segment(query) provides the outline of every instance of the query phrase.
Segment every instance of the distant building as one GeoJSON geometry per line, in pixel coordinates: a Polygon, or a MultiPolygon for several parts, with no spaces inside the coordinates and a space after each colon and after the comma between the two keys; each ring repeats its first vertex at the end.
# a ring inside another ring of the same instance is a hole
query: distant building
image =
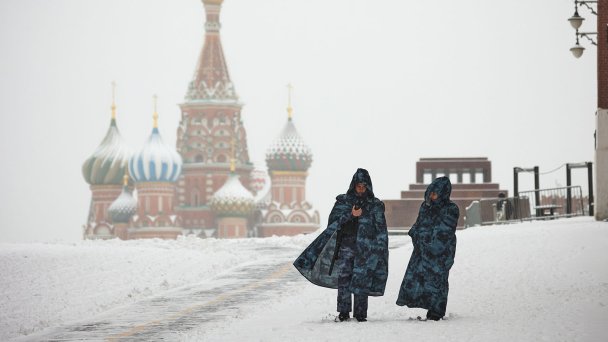
{"type": "Polygon", "coordinates": [[[90,184],[92,196],[88,219],[83,232],[85,238],[174,238],[180,235],[194,234],[203,237],[231,238],[309,233],[319,228],[319,215],[305,199],[305,187],[307,171],[312,161],[312,154],[297,132],[291,118],[292,111],[290,103],[288,122],[278,139],[270,148],[266,157],[270,179],[263,170],[256,169],[249,159],[246,132],[241,115],[242,106],[229,75],[219,35],[220,27],[219,16],[223,0],[203,0],[206,13],[205,38],[193,78],[188,87],[184,102],[180,104],[181,120],[177,129],[177,150],[163,143],[160,134],[155,111],[153,132],[143,148],[136,154],[124,143],[116,123],[116,107],[113,100],[110,127],[104,139],[92,156],[85,161],[82,168],[85,181],[90,184]],[[133,189],[137,194],[137,200],[132,195],[133,189]]]}
{"type": "Polygon", "coordinates": [[[433,179],[442,176],[448,176],[452,183],[451,200],[457,204],[460,210],[460,215],[458,223],[459,228],[464,227],[464,221],[465,209],[474,201],[483,198],[497,198],[499,193],[508,194],[507,190],[501,190],[498,183],[492,183],[492,177],[491,162],[486,158],[421,158],[416,164],[416,183],[410,184],[409,189],[401,192],[401,199],[393,200],[385,200],[387,225],[389,229],[400,230],[409,229],[417,217],[419,208],[424,199],[424,192],[433,179]]]}

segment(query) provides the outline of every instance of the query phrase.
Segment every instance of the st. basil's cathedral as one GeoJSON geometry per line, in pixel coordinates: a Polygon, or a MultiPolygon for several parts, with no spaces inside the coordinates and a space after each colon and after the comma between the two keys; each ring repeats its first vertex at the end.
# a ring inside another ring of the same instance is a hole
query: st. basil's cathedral
{"type": "Polygon", "coordinates": [[[92,196],[88,220],[84,227],[84,239],[117,238],[123,239],[156,238],[172,239],[180,235],[194,234],[201,237],[234,238],[310,233],[319,229],[319,213],[306,201],[305,190],[307,173],[312,161],[312,153],[298,133],[292,119],[292,107],[288,105],[288,120],[277,138],[267,150],[266,161],[268,172],[256,169],[249,159],[245,127],[241,115],[242,106],[229,75],[220,40],[220,11],[223,0],[202,0],[206,12],[205,39],[192,80],[188,87],[184,103],[180,104],[181,118],[177,132],[176,149],[163,141],[158,124],[158,115],[155,109],[151,134],[143,147],[135,152],[126,144],[119,132],[116,117],[116,107],[113,100],[110,126],[101,144],[84,163],[82,169],[85,180],[90,184],[92,196]]]}

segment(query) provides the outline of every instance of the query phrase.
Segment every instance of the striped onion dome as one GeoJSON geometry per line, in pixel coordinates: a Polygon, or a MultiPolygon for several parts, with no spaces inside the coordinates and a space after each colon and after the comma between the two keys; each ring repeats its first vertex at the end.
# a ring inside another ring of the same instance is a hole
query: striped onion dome
{"type": "Polygon", "coordinates": [[[287,123],[280,134],[271,145],[268,149],[266,155],[266,160],[269,170],[295,171],[306,171],[310,166],[312,162],[312,152],[298,133],[290,117],[287,123]]]}
{"type": "Polygon", "coordinates": [[[128,176],[125,176],[126,180],[123,183],[123,189],[121,193],[117,199],[109,206],[108,211],[113,223],[128,223],[131,217],[136,213],[137,209],[137,201],[132,195],[128,188],[128,185],[124,183],[128,182],[128,176]]]}
{"type": "Polygon", "coordinates": [[[231,173],[226,182],[212,197],[209,202],[209,204],[215,213],[224,217],[243,217],[249,215],[253,209],[254,205],[254,197],[242,184],[239,179],[239,176],[234,173],[231,173]]]}
{"type": "Polygon", "coordinates": [[[129,164],[129,173],[136,182],[175,182],[178,178],[181,172],[182,164],[182,158],[174,149],[164,143],[157,127],[154,127],[152,133],[143,148],[130,159],[129,164]]]}
{"type": "Polygon", "coordinates": [[[129,160],[133,152],[131,148],[127,146],[119,132],[116,123],[116,119],[113,118],[105,137],[99,146],[95,151],[84,163],[82,167],[82,171],[86,182],[92,185],[118,185],[122,184],[122,179],[129,160]]]}

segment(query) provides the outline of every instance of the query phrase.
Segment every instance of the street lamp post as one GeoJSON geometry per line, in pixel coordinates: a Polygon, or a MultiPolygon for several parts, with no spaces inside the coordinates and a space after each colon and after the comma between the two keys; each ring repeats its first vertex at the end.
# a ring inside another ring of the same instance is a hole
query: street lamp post
{"type": "Polygon", "coordinates": [[[596,116],[595,147],[595,181],[594,183],[596,187],[594,203],[590,203],[594,208],[596,220],[608,220],[608,1],[604,0],[596,1],[584,1],[574,0],[575,12],[568,20],[572,26],[576,31],[576,45],[570,49],[570,50],[577,59],[582,56],[584,49],[579,43],[579,38],[584,37],[592,42],[597,48],[597,99],[598,97],[596,116]],[[578,10],[580,7],[584,7],[597,17],[597,28],[596,32],[578,32],[585,19],[579,15],[578,10]],[[593,40],[591,36],[595,36],[597,40],[593,40]]]}
{"type": "Polygon", "coordinates": [[[576,31],[575,35],[576,37],[576,45],[569,49],[576,58],[580,58],[584,52],[585,48],[579,44],[579,37],[583,37],[589,40],[592,44],[597,46],[597,44],[591,36],[597,36],[597,32],[579,32],[579,29],[582,25],[585,18],[581,17],[578,12],[579,6],[584,6],[588,8],[592,14],[598,15],[594,8],[589,5],[593,3],[597,4],[598,1],[583,1],[575,0],[575,11],[572,17],[568,19],[571,25],[576,31]]]}

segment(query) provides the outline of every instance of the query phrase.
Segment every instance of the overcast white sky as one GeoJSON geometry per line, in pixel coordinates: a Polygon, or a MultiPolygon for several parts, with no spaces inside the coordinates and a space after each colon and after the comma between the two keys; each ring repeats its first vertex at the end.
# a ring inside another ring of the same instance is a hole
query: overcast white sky
{"type": "MultiPolygon", "coordinates": [[[[588,49],[578,61],[567,51],[574,43],[574,31],[566,21],[573,13],[573,0],[492,1],[476,0],[395,1],[383,0],[226,0],[221,14],[223,47],[233,82],[244,105],[243,112],[251,160],[264,169],[265,151],[286,121],[286,83],[293,83],[294,123],[315,154],[307,186],[307,196],[325,220],[337,194],[345,191],[357,166],[369,169],[378,198],[395,200],[415,179],[415,162],[422,157],[486,156],[493,162],[493,181],[512,192],[512,168],[538,165],[543,173],[568,162],[593,161],[593,138],[596,103],[596,48],[584,42],[588,49]]],[[[0,0],[0,150],[3,156],[0,198],[0,241],[47,241],[80,239],[90,200],[90,191],[82,176],[80,167],[102,140],[110,121],[111,81],[117,81],[118,126],[123,136],[134,149],[140,149],[152,129],[152,94],[159,94],[160,131],[166,141],[174,145],[181,104],[203,42],[204,11],[200,0],[53,0],[0,0]]],[[[541,177],[541,188],[565,184],[565,169],[541,177]]],[[[582,31],[595,31],[595,17],[585,10],[580,12],[587,19],[582,31]]],[[[532,188],[533,175],[522,175],[520,190],[532,188]]],[[[574,182],[586,184],[585,170],[575,172],[574,182]]]]}

